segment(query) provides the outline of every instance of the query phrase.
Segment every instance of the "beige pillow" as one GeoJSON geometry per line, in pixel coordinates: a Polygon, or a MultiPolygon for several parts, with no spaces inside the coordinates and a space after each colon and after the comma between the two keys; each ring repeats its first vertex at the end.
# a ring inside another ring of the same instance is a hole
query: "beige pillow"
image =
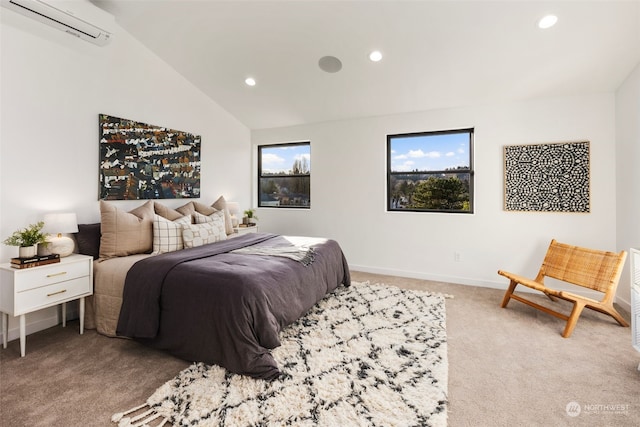
{"type": "Polygon", "coordinates": [[[222,230],[226,232],[224,225],[224,211],[217,211],[210,215],[204,215],[194,211],[193,218],[195,224],[199,224],[211,222],[216,222],[217,224],[222,226],[222,230]]]}
{"type": "Polygon", "coordinates": [[[221,195],[212,205],[212,207],[218,210],[224,211],[225,219],[225,223],[226,231],[227,235],[233,234],[234,232],[231,215],[227,207],[226,199],[221,195]]]}
{"type": "Polygon", "coordinates": [[[196,212],[198,212],[204,215],[210,215],[218,211],[220,209],[217,209],[211,206],[208,206],[204,204],[197,202],[194,201],[193,204],[196,212]]]}
{"type": "Polygon", "coordinates": [[[171,221],[157,214],[154,216],[153,231],[153,250],[152,254],[160,254],[173,251],[182,250],[184,247],[182,235],[183,231],[183,225],[191,225],[191,216],[184,216],[179,218],[174,221],[171,221]]]}
{"type": "Polygon", "coordinates": [[[191,215],[188,213],[184,214],[178,211],[161,204],[156,201],[154,204],[154,210],[156,214],[162,217],[171,221],[174,221],[178,219],[182,218],[187,215],[191,215]]]}
{"type": "Polygon", "coordinates": [[[188,216],[192,215],[195,211],[195,207],[192,201],[191,201],[186,204],[176,209],[176,211],[180,213],[183,216],[188,216]]]}
{"type": "Polygon", "coordinates": [[[143,253],[150,253],[153,246],[153,235],[154,201],[149,201],[139,207],[128,212],[118,209],[114,204],[100,200],[101,224],[100,258],[108,258],[143,253]]]}

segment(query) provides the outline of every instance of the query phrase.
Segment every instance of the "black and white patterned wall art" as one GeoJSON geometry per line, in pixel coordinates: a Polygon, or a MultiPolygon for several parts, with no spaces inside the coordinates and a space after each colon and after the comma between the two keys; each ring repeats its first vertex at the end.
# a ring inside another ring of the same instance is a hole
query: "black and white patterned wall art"
{"type": "Polygon", "coordinates": [[[590,151],[589,142],[568,142],[543,144],[504,146],[505,184],[505,211],[571,212],[590,213],[590,151]]]}

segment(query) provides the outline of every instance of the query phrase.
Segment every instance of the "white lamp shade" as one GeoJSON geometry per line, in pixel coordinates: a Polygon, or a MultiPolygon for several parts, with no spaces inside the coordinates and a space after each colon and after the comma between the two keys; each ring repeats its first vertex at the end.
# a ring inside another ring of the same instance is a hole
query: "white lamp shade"
{"type": "Polygon", "coordinates": [[[50,234],[69,233],[78,233],[77,221],[77,217],[75,213],[52,213],[44,215],[44,224],[43,231],[50,234]]]}
{"type": "Polygon", "coordinates": [[[240,213],[240,207],[238,202],[227,202],[226,206],[230,213],[231,214],[235,215],[239,213],[240,213]]]}
{"type": "Polygon", "coordinates": [[[238,202],[227,202],[226,205],[228,211],[229,211],[231,218],[233,228],[236,228],[238,225],[238,219],[236,215],[240,212],[240,207],[238,202]]]}

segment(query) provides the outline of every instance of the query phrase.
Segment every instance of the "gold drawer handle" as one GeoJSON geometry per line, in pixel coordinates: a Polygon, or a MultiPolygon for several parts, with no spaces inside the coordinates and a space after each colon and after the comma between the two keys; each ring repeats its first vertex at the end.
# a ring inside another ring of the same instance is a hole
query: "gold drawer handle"
{"type": "Polygon", "coordinates": [[[65,271],[61,272],[52,274],[48,274],[46,277],[48,278],[64,275],[68,273],[65,271]]]}
{"type": "Polygon", "coordinates": [[[47,297],[49,297],[60,294],[64,293],[68,290],[64,289],[63,290],[48,294],[47,293],[47,297]]]}

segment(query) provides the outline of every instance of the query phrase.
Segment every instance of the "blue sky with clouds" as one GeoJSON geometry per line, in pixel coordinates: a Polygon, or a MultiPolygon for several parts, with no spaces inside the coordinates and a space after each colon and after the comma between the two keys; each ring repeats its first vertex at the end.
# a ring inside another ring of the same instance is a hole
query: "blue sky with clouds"
{"type": "Polygon", "coordinates": [[[298,159],[306,158],[310,170],[311,168],[310,155],[310,145],[289,145],[286,146],[262,147],[262,169],[263,173],[286,173],[290,172],[295,160],[298,159]]]}
{"type": "Polygon", "coordinates": [[[393,172],[414,171],[412,170],[429,171],[446,170],[460,166],[469,167],[470,160],[469,151],[469,133],[437,134],[406,137],[396,137],[391,139],[391,168],[393,172]]]}

